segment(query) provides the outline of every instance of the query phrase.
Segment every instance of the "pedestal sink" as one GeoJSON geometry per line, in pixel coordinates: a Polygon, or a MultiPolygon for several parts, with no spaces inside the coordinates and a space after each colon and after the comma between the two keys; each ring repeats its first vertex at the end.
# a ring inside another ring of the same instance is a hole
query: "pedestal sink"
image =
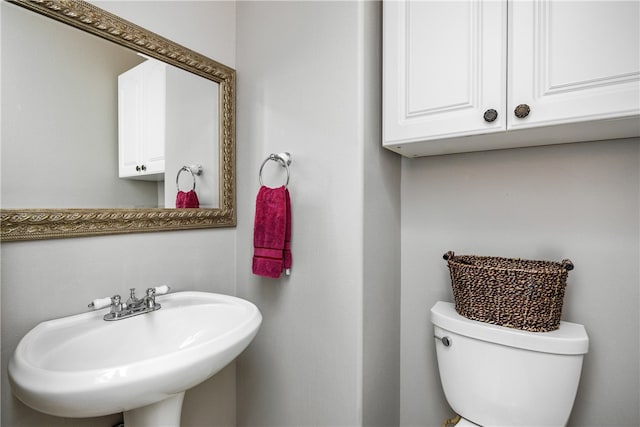
{"type": "Polygon", "coordinates": [[[91,417],[124,412],[125,427],[152,426],[179,426],[182,403],[185,391],[209,378],[226,366],[246,348],[256,334],[262,319],[260,312],[252,303],[239,298],[214,293],[196,292],[177,292],[157,298],[162,308],[154,312],[116,321],[104,321],[103,316],[109,309],[104,309],[40,323],[23,337],[9,363],[9,378],[14,395],[28,406],[45,413],[65,417],[91,417]]]}

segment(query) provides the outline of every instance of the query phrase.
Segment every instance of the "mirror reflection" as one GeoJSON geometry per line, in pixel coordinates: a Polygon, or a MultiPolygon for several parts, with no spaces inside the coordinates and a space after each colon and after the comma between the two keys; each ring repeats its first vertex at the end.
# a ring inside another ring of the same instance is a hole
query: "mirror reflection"
{"type": "Polygon", "coordinates": [[[195,186],[200,208],[219,208],[219,84],[53,20],[5,3],[3,10],[2,77],[13,84],[3,84],[2,105],[2,208],[174,208],[178,191],[189,192],[195,186]],[[179,173],[182,167],[202,166],[202,174],[179,173]]]}

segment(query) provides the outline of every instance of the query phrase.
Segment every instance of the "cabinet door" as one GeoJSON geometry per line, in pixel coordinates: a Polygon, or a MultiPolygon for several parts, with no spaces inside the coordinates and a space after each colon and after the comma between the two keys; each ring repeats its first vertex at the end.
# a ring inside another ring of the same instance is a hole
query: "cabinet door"
{"type": "Polygon", "coordinates": [[[126,177],[137,176],[141,173],[135,168],[140,166],[140,142],[142,138],[141,104],[142,100],[142,72],[140,68],[136,67],[122,74],[118,78],[118,114],[119,177],[126,177]]]}
{"type": "Polygon", "coordinates": [[[145,175],[153,174],[164,173],[165,165],[166,104],[166,64],[153,60],[149,60],[144,63],[144,75],[142,87],[142,112],[143,134],[141,150],[141,161],[145,166],[145,175]]]}
{"type": "Polygon", "coordinates": [[[383,46],[384,146],[402,153],[402,143],[423,141],[502,131],[506,129],[505,107],[506,103],[506,64],[507,8],[506,1],[386,1],[383,5],[383,46]],[[485,111],[493,109],[498,113],[494,121],[484,120],[485,111]]]}
{"type": "Polygon", "coordinates": [[[508,129],[514,129],[629,116],[640,114],[640,27],[637,20],[640,15],[640,1],[584,1],[530,0],[511,2],[509,8],[509,100],[508,129]],[[518,104],[527,104],[530,108],[530,114],[521,120],[514,116],[513,110],[518,104]]]}
{"type": "Polygon", "coordinates": [[[165,166],[165,101],[166,93],[165,64],[156,61],[148,60],[118,76],[119,158],[119,177],[132,177],[149,180],[162,180],[165,166]]]}

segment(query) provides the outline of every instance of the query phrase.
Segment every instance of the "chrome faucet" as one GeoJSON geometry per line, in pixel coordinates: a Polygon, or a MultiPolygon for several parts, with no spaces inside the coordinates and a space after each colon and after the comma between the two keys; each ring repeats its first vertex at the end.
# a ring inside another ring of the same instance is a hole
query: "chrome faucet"
{"type": "Polygon", "coordinates": [[[155,301],[156,295],[162,295],[170,292],[170,286],[164,286],[147,288],[145,297],[138,299],[135,294],[135,288],[130,288],[130,296],[126,303],[121,303],[121,295],[115,295],[111,297],[97,299],[92,301],[88,306],[89,308],[98,309],[110,306],[110,311],[102,317],[106,321],[119,320],[142,314],[151,312],[160,309],[161,305],[155,301]]]}

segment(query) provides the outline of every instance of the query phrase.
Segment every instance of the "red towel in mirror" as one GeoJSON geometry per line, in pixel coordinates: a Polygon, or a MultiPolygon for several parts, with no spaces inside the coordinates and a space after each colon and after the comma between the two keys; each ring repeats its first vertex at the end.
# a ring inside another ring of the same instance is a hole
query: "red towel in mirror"
{"type": "Polygon", "coordinates": [[[290,196],[288,190],[285,186],[274,188],[263,186],[259,190],[256,200],[256,208],[254,224],[254,252],[252,270],[254,274],[272,278],[279,278],[283,271],[291,269],[292,259],[290,247],[291,233],[291,217],[290,196]]]}
{"type": "Polygon", "coordinates": [[[199,208],[199,201],[196,193],[193,189],[188,192],[178,191],[176,199],[176,208],[199,208]]]}

